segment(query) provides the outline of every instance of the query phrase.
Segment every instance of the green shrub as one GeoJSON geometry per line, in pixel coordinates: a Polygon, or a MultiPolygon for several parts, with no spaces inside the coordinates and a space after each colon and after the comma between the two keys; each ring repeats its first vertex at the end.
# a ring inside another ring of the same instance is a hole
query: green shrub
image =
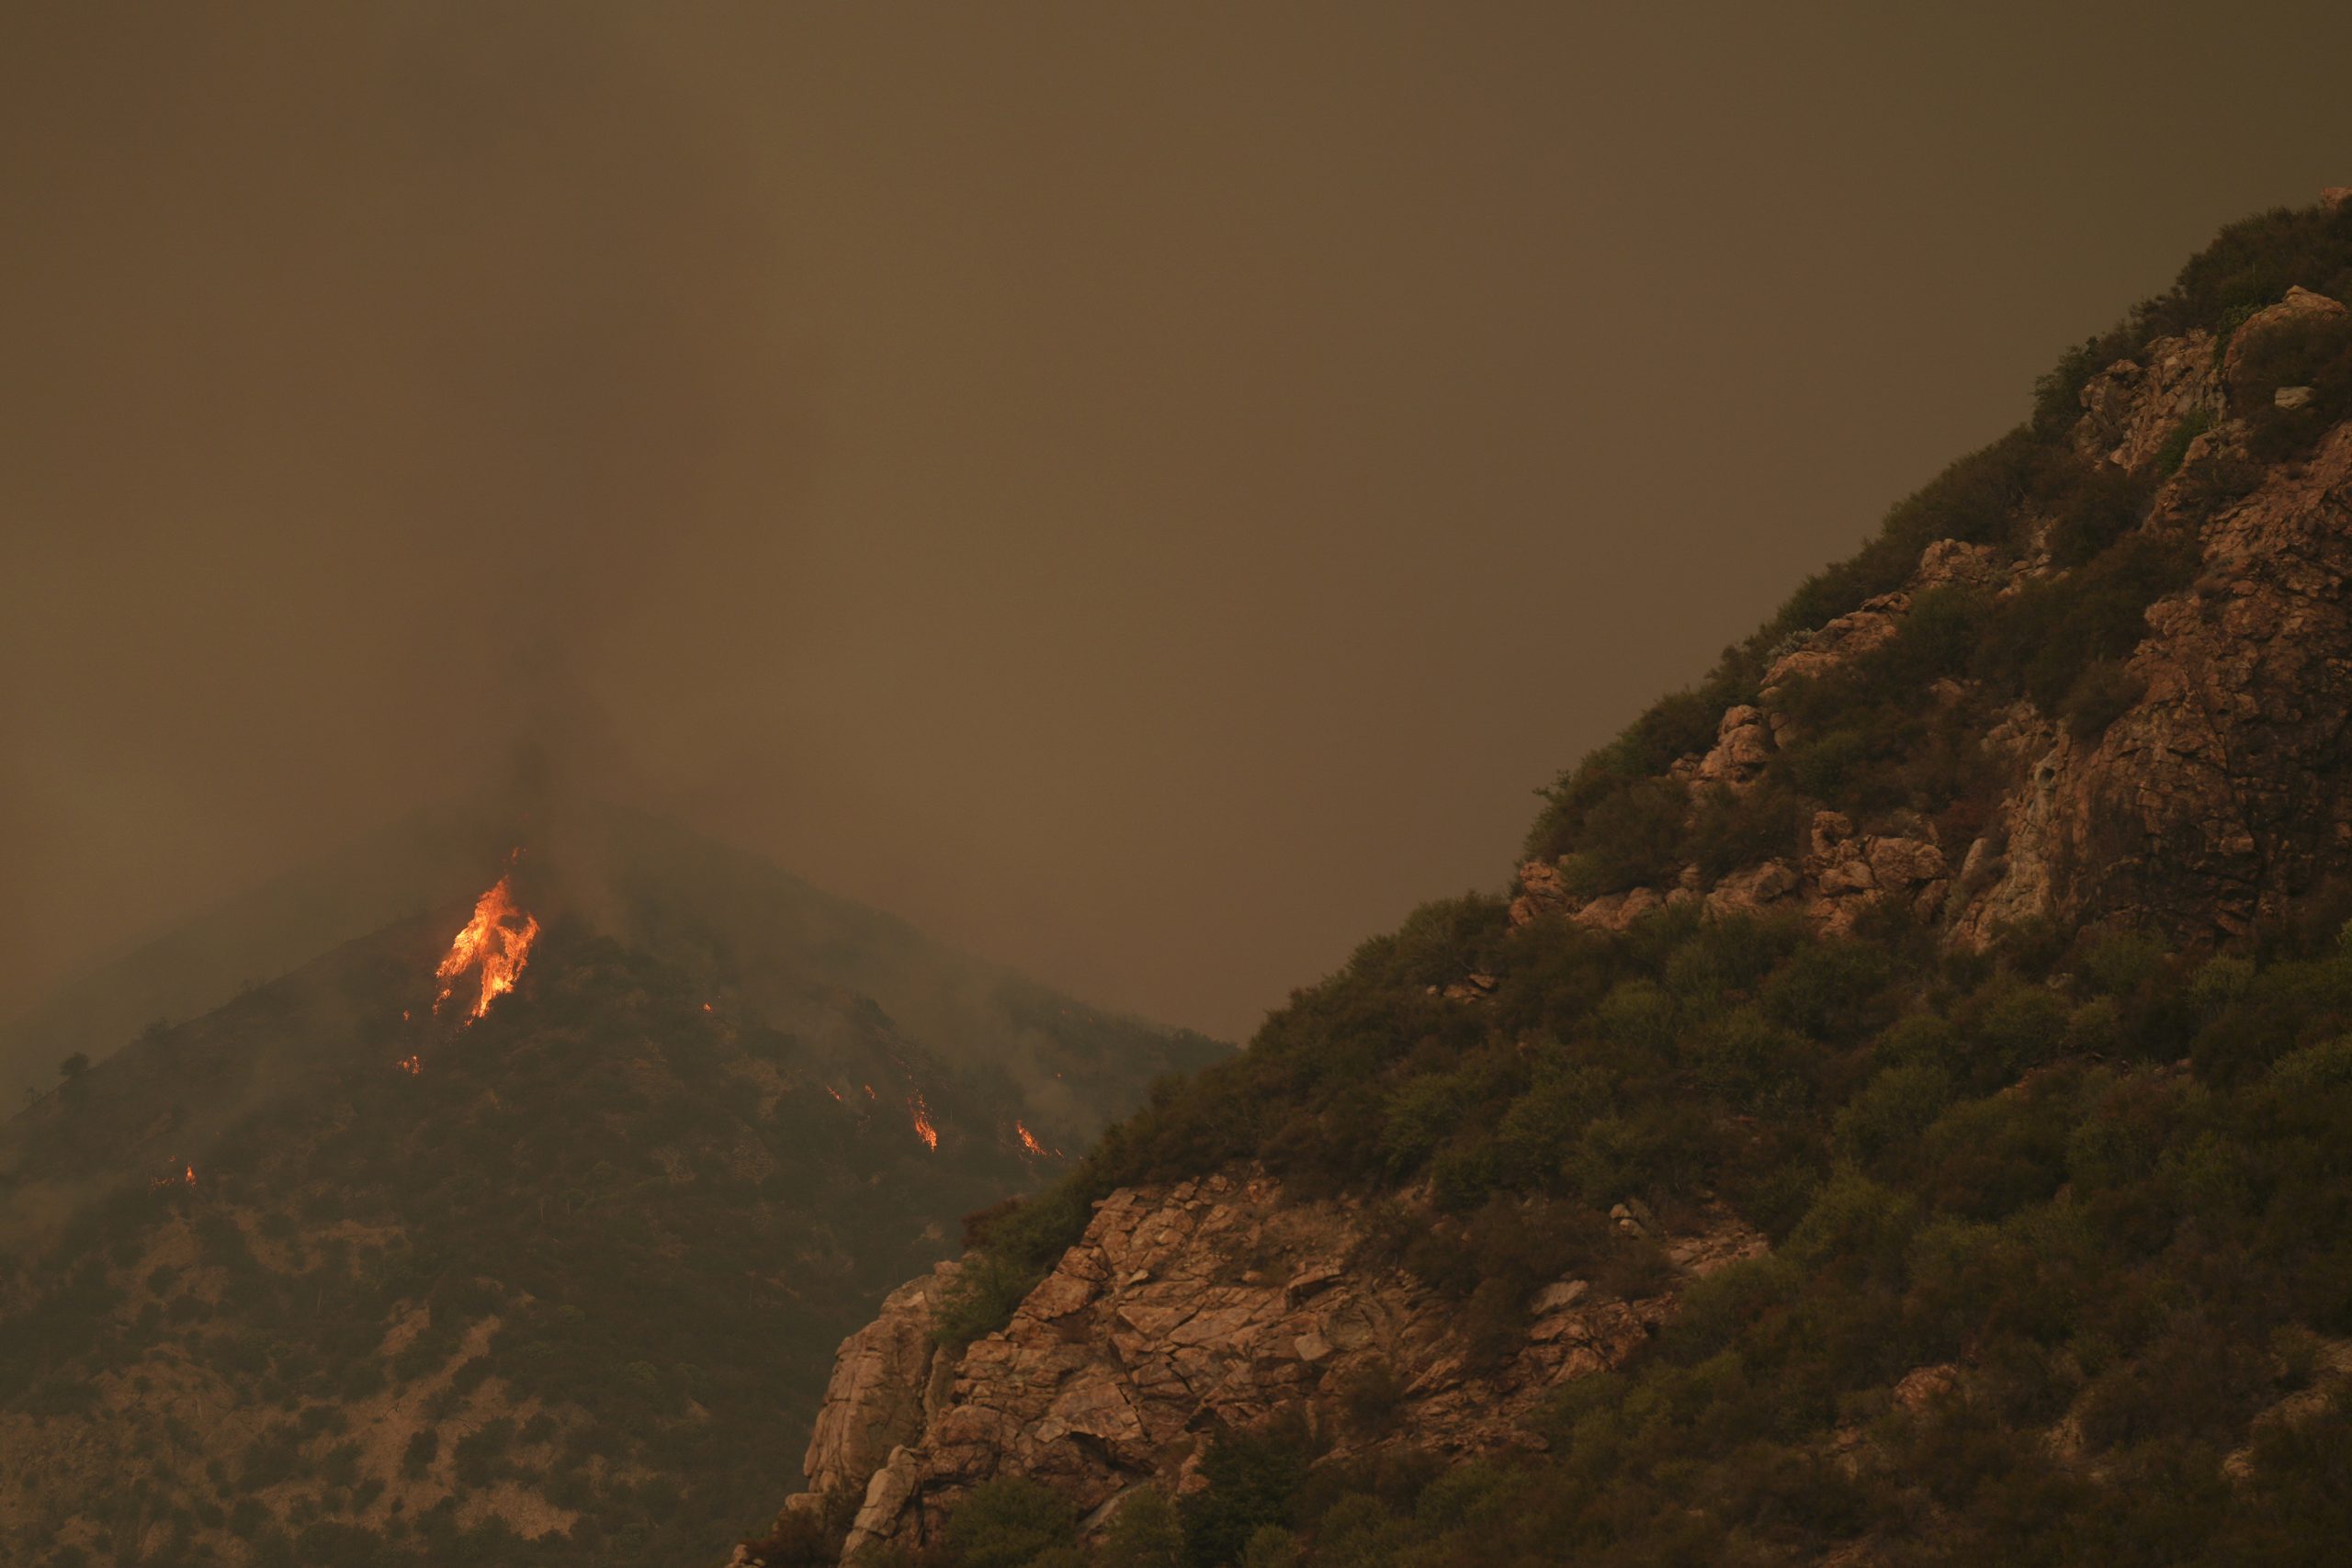
{"type": "Polygon", "coordinates": [[[1127,1494],[1114,1517],[1097,1561],[1101,1568],[1179,1568],[1183,1559],[1183,1533],[1175,1509],[1157,1488],[1146,1484],[1127,1494]]]}
{"type": "Polygon", "coordinates": [[[1562,868],[1572,891],[1582,897],[1597,897],[1670,879],[1679,866],[1689,805],[1687,792],[1679,783],[1659,777],[1630,780],[1591,803],[1580,827],[1577,849],[1562,868]]]}
{"type": "Polygon", "coordinates": [[[943,1348],[953,1350],[1003,1326],[1040,1278],[1036,1272],[1015,1258],[992,1251],[967,1253],[956,1279],[941,1294],[934,1307],[933,1334],[943,1348]]]}
{"type": "Polygon", "coordinates": [[[1837,1114],[1835,1134],[1840,1148],[1868,1167],[1888,1155],[1903,1156],[1912,1154],[1917,1139],[1951,1102],[1952,1089],[1949,1075],[1940,1064],[1933,1061],[1915,1061],[1888,1067],[1878,1075],[1837,1114]]]}
{"type": "Polygon", "coordinates": [[[2211,427],[2211,415],[2202,407],[2193,410],[2174,426],[2152,460],[2152,471],[2158,479],[2168,479],[2178,472],[2194,440],[2211,427]]]}
{"type": "Polygon", "coordinates": [[[1047,1550],[1074,1543],[1074,1523],[1068,1506],[1052,1488],[1026,1477],[1007,1475],[983,1482],[960,1502],[949,1518],[943,1540],[961,1568],[1022,1568],[1047,1550]]]}
{"type": "Polygon", "coordinates": [[[1774,781],[1766,781],[1737,794],[1719,789],[1700,795],[1690,830],[1689,852],[1705,877],[1713,881],[1735,870],[1799,853],[1808,814],[1800,799],[1774,781]]]}
{"type": "Polygon", "coordinates": [[[2230,387],[2233,405],[2248,422],[2247,448],[2257,461],[2273,464],[2306,453],[2324,434],[2352,414],[2352,313],[2306,319],[2269,328],[2242,346],[2240,364],[2230,387]],[[2277,407],[2274,393],[2290,386],[2309,389],[2308,400],[2294,410],[2277,407]]]}
{"type": "Polygon", "coordinates": [[[2122,539],[2077,570],[2026,583],[1988,626],[1973,664],[1973,673],[2000,689],[2021,692],[2047,712],[2057,713],[2086,667],[2099,660],[2120,660],[2145,636],[2145,610],[2159,598],[2185,587],[2193,576],[2198,558],[2193,543],[2185,537],[2134,535],[2122,539]]]}
{"type": "Polygon", "coordinates": [[[1206,1486],[1179,1503],[1186,1562],[1195,1568],[1218,1568],[1238,1561],[1261,1529],[1288,1525],[1294,1502],[1305,1483],[1310,1450],[1302,1423],[1280,1422],[1256,1432],[1222,1431],[1213,1438],[1201,1468],[1206,1486]]]}

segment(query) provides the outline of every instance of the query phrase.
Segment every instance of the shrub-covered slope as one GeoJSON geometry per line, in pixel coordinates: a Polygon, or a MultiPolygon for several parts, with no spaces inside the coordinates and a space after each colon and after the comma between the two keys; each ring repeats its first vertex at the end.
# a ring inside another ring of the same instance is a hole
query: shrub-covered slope
{"type": "MultiPolygon", "coordinates": [[[[1290,1414],[1246,1430],[1204,1416],[1182,1442],[1131,1461],[1138,1523],[1079,1522],[1046,1469],[964,1467],[889,1550],[936,1564],[1198,1563],[2299,1563],[2339,1561],[2352,1501],[2352,964],[2346,660],[2336,647],[2352,516],[2352,206],[2267,214],[2229,230],[2160,297],[2044,379],[2032,420],[1903,503],[1860,555],[1816,576],[1695,690],[1666,699],[1549,791],[1513,901],[1476,895],[1428,907],[1271,1018],[1248,1052],[1167,1089],[1025,1205],[985,1217],[938,1321],[951,1345],[996,1329],[1115,1190],[1261,1168],[1291,1193],[1388,1205],[1403,1220],[1352,1262],[1366,1277],[1396,1267],[1456,1301],[1465,1339],[1512,1345],[1563,1280],[1626,1272],[1624,1204],[1673,1234],[1727,1204],[1772,1247],[1690,1284],[1657,1337],[1614,1370],[1564,1379],[1515,1445],[1463,1463],[1408,1429],[1361,1442],[1362,1388],[1300,1380],[1290,1414]]],[[[763,1561],[823,1561],[854,1507],[786,1518],[763,1561]]],[[[1437,1371],[1399,1365],[1393,1390],[1437,1371]]]]}
{"type": "MultiPolygon", "coordinates": [[[[798,1450],[833,1347],[899,1280],[950,1250],[954,1218],[1035,1179],[1020,1127],[1061,1144],[1083,1134],[1082,1110],[1198,1056],[1195,1043],[1021,987],[1005,1011],[964,972],[935,976],[938,995],[967,998],[975,1037],[1019,1016],[1038,1064],[1059,1062],[1088,1100],[1024,1094],[1008,1072],[946,1062],[866,996],[816,978],[839,954],[765,964],[744,911],[691,920],[605,878],[594,898],[526,865],[517,883],[546,919],[517,987],[470,1025],[435,1012],[435,968],[463,907],[365,937],[186,1025],[155,1028],[0,1128],[0,1561],[49,1564],[639,1564],[705,1558],[772,1500],[773,1478],[798,1450]]],[[[909,952],[901,931],[871,916],[876,944],[909,952]]]]}

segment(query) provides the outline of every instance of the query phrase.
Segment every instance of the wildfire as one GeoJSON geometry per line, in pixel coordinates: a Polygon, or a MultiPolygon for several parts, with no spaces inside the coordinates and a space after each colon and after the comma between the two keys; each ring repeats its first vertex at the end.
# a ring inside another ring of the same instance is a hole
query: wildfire
{"type": "Polygon", "coordinates": [[[397,1068],[413,1077],[421,1075],[422,1067],[421,1058],[414,1054],[398,1060],[395,1064],[397,1068]]]}
{"type": "Polygon", "coordinates": [[[918,1092],[910,1098],[910,1104],[914,1129],[929,1149],[936,1150],[938,1139],[937,1133],[931,1120],[922,1096],[918,1092]]]}
{"type": "Polygon", "coordinates": [[[1016,1133],[1023,1146],[1031,1155],[1045,1157],[1059,1157],[1059,1150],[1049,1149],[1042,1144],[1022,1122],[1016,1120],[1014,1124],[1016,1133]]]}
{"type": "Polygon", "coordinates": [[[845,1103],[842,1095],[830,1086],[823,1086],[827,1093],[832,1097],[838,1103],[845,1103]]]}
{"type": "Polygon", "coordinates": [[[435,973],[444,985],[435,1003],[435,1014],[454,995],[458,978],[471,970],[479,970],[479,995],[466,1012],[467,1024],[482,1017],[496,998],[512,990],[526,964],[531,946],[540,931],[537,920],[516,907],[511,891],[511,870],[478,899],[470,920],[458,935],[435,973]]]}
{"type": "Polygon", "coordinates": [[[191,1189],[197,1184],[192,1164],[187,1164],[178,1176],[167,1175],[150,1179],[149,1189],[151,1192],[164,1191],[176,1186],[184,1186],[191,1189]]]}

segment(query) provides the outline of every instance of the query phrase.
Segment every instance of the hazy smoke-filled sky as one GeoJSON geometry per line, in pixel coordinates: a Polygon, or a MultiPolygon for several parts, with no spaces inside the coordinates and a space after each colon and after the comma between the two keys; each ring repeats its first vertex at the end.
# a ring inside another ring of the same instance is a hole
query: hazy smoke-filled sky
{"type": "Polygon", "coordinates": [[[2314,6],[1375,6],[19,5],[0,30],[0,1016],[107,953],[413,808],[497,777],[520,738],[548,737],[593,785],[664,810],[1089,998],[1233,1035],[1420,899],[1502,883],[1542,784],[1758,622],[1804,573],[1854,544],[1888,503],[2022,415],[2035,374],[2169,276],[2222,221],[2352,180],[2352,8],[2314,6]]]}

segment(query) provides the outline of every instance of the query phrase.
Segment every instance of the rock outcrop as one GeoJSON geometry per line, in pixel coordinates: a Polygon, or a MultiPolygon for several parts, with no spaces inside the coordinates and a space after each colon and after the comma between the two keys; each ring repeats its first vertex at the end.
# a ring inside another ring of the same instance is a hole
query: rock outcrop
{"type": "MultiPolygon", "coordinates": [[[[893,1293],[877,1322],[844,1343],[804,1469],[810,1491],[789,1501],[788,1510],[822,1513],[827,1490],[853,1489],[863,1498],[843,1552],[930,1542],[959,1499],[989,1477],[1018,1474],[1046,1482],[1099,1526],[1130,1490],[1148,1482],[1175,1495],[1193,1488],[1207,1435],[1220,1427],[1249,1428],[1286,1409],[1306,1412],[1340,1456],[1400,1441],[1454,1456],[1542,1445],[1525,1426],[1535,1403],[1562,1382],[1621,1364],[1674,1310],[1674,1285],[1635,1301],[1617,1298],[1587,1279],[1560,1280],[1536,1293],[1516,1343],[1482,1355],[1464,1334],[1461,1308],[1402,1270],[1361,1262],[1373,1216],[1360,1201],[1300,1201],[1262,1172],[1245,1170],[1169,1186],[1121,1190],[1100,1203],[1083,1236],[1021,1303],[1008,1326],[950,1356],[930,1353],[926,1307],[947,1277],[937,1273],[893,1293]]],[[[1762,1238],[1721,1213],[1698,1235],[1657,1236],[1677,1281],[1764,1250],[1762,1238]]],[[[1621,1206],[1619,1229],[1643,1235],[1645,1220],[1621,1206]]]]}
{"type": "MultiPolygon", "coordinates": [[[[2087,747],[2029,709],[2015,713],[1996,738],[2020,761],[2020,776],[1972,858],[1982,858],[1985,882],[1954,926],[1963,940],[1983,940],[2002,921],[2037,916],[2069,920],[2111,916],[2149,922],[2185,937],[2241,932],[2326,874],[2352,867],[2352,607],[2345,594],[2352,570],[2352,424],[2334,430],[2306,464],[2270,469],[2255,491],[2203,525],[2201,574],[2191,587],[2150,607],[2149,634],[2128,665],[2145,694],[2087,747]]],[[[2158,508],[2183,503],[2169,493],[2158,508]]]]}
{"type": "MultiPolygon", "coordinates": [[[[2081,739],[2026,701],[1995,721],[1984,742],[2009,779],[1977,834],[1947,844],[1938,825],[1915,818],[1859,822],[1821,808],[1792,852],[1704,880],[1694,864],[1655,886],[1578,897],[1562,866],[1532,861],[1520,868],[1512,923],[1555,916],[1610,931],[1680,903],[1719,915],[1793,912],[1825,931],[1849,931],[1868,910],[1893,903],[1940,926],[1953,944],[1981,947],[2005,927],[2041,918],[2067,923],[2112,918],[2152,925],[2188,942],[2240,932],[2326,875],[2352,874],[2352,424],[2331,431],[2305,461],[2256,469],[2246,454],[2245,423],[2227,418],[2230,385],[2249,345],[2280,328],[2343,313],[2340,302],[2300,288],[2240,324],[2225,349],[2208,332],[2159,340],[2089,378],[2071,445],[2087,461],[2154,479],[2156,457],[2190,431],[2186,461],[2158,486],[2143,528],[2193,537],[2200,558],[2195,582],[2154,603],[2126,672],[2141,694],[2095,738],[2081,739]],[[2216,507],[2201,476],[2217,466],[2258,476],[2245,494],[2216,507]]],[[[1791,682],[1828,673],[1889,643],[1922,593],[1964,583],[2003,597],[2055,570],[2045,554],[2005,559],[1991,547],[1942,539],[1927,547],[1910,581],[1776,649],[1755,698],[1724,711],[1713,744],[1667,770],[1698,805],[1710,791],[1739,795],[1758,784],[1780,750],[1803,739],[1778,704],[1791,682]]],[[[1923,701],[1959,702],[1967,683],[1946,680],[1923,701]]],[[[2286,388],[2281,407],[2309,389],[2286,388]]]]}
{"type": "Polygon", "coordinates": [[[933,1328],[934,1308],[961,1269],[959,1261],[936,1264],[933,1272],[900,1287],[885,1299],[875,1321],[850,1337],[841,1347],[815,1423],[804,1466],[805,1493],[817,1497],[863,1485],[896,1449],[920,1436],[934,1402],[932,1373],[940,1359],[933,1328]]]}
{"type": "Polygon", "coordinates": [[[2143,353],[2144,361],[2120,360],[2090,379],[2080,395],[2085,412],[2072,435],[2078,455],[2136,473],[2148,466],[2183,420],[2199,412],[2211,420],[2223,413],[2222,380],[2215,365],[2216,342],[2211,334],[2199,329],[2182,337],[2159,339],[2143,353]]]}

